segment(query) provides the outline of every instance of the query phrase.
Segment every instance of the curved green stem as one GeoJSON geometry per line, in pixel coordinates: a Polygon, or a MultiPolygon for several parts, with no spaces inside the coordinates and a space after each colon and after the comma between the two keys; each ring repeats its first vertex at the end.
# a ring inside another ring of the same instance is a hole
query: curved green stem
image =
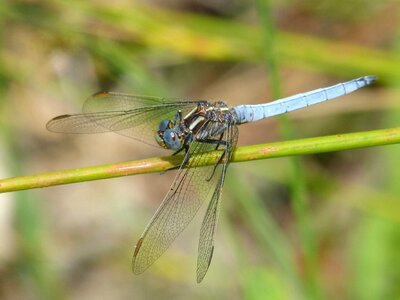
{"type": "MultiPolygon", "coordinates": [[[[400,127],[387,129],[343,134],[279,142],[238,147],[233,154],[232,162],[240,162],[263,159],[297,155],[312,154],[361,148],[384,145],[400,143],[400,127]]],[[[139,174],[163,172],[179,164],[182,160],[182,156],[163,156],[165,157],[152,158],[140,160],[74,169],[5,179],[0,180],[0,193],[51,186],[73,183],[139,174]]],[[[220,151],[212,151],[202,162],[200,166],[215,164],[221,154],[220,151]]]]}

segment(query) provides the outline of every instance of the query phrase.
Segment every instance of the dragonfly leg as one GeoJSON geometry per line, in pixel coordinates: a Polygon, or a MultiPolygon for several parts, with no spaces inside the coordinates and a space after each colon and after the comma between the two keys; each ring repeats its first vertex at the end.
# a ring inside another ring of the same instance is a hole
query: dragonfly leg
{"type": "Polygon", "coordinates": [[[182,120],[182,111],[180,110],[179,109],[175,115],[174,120],[178,122],[179,124],[182,120]]]}
{"type": "Polygon", "coordinates": [[[185,154],[184,159],[180,166],[183,167],[185,167],[189,161],[190,160],[189,145],[187,144],[186,143],[184,147],[185,151],[185,154]]]}
{"type": "Polygon", "coordinates": [[[198,141],[200,142],[212,144],[216,144],[217,146],[217,147],[221,145],[225,145],[226,147],[227,143],[228,142],[221,140],[207,139],[203,139],[198,141]]]}
{"type": "MultiPolygon", "coordinates": [[[[176,155],[183,151],[184,150],[185,150],[185,154],[187,154],[189,147],[189,145],[192,140],[192,134],[188,134],[188,135],[185,139],[182,147],[173,153],[172,156],[176,155]]],[[[181,111],[180,110],[177,114],[180,112],[181,115],[181,111]]]]}
{"type": "MultiPolygon", "coordinates": [[[[168,171],[180,169],[183,163],[181,163],[181,164],[167,169],[167,172],[168,171]]],[[[184,148],[186,147],[183,147],[179,149],[172,154],[172,156],[174,156],[178,154],[184,150],[187,152],[188,151],[184,148]]],[[[166,171],[164,171],[162,172],[160,173],[162,174],[166,173],[166,171]]],[[[186,159],[186,155],[185,155],[185,159],[183,160],[189,160],[187,159],[186,159]]]]}
{"type": "Polygon", "coordinates": [[[227,152],[227,148],[226,147],[223,151],[222,155],[218,158],[218,160],[214,166],[213,170],[210,176],[205,180],[210,181],[214,175],[217,168],[220,163],[221,163],[225,156],[227,152]]]}
{"type": "Polygon", "coordinates": [[[221,163],[225,156],[229,147],[228,143],[227,142],[222,140],[223,134],[221,134],[220,139],[216,140],[212,139],[205,139],[200,141],[202,142],[212,144],[216,144],[216,150],[217,150],[219,146],[224,145],[225,147],[223,151],[223,152],[214,166],[213,170],[209,178],[205,179],[208,181],[210,181],[215,173],[216,170],[219,164],[221,163]]]}
{"type": "Polygon", "coordinates": [[[186,166],[186,165],[189,161],[190,157],[189,149],[190,141],[192,140],[192,136],[190,133],[185,140],[184,145],[179,149],[172,154],[173,156],[176,155],[184,150],[185,150],[184,160],[183,160],[181,164],[168,169],[169,170],[174,170],[182,168],[186,166]]]}
{"type": "Polygon", "coordinates": [[[185,150],[185,147],[182,147],[176,151],[171,155],[174,156],[178,154],[184,150],[185,150]]]}
{"type": "MultiPolygon", "coordinates": [[[[222,140],[224,133],[222,133],[219,138],[220,142],[222,140]]],[[[217,144],[215,150],[219,150],[218,149],[220,145],[221,144],[217,144]]]]}

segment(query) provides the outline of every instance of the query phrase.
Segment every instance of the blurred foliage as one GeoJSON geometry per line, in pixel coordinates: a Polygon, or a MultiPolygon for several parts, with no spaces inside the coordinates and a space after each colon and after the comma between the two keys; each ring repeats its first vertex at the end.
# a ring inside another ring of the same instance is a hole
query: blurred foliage
{"type": "MultiPolygon", "coordinates": [[[[97,90],[104,89],[164,96],[232,98],[231,104],[266,101],[279,84],[285,95],[364,75],[379,75],[378,85],[348,96],[337,104],[326,104],[289,115],[294,136],[310,136],[398,126],[400,74],[399,1],[270,1],[268,14],[262,11],[265,2],[237,1],[153,1],[145,4],[128,1],[4,0],[0,6],[0,172],[1,178],[93,164],[154,156],[155,151],[123,138],[109,136],[76,138],[55,136],[45,131],[44,125],[53,115],[77,111],[84,98],[97,90]],[[272,53],[278,67],[273,76],[268,62],[272,53]],[[268,41],[266,23],[275,33],[275,38],[268,41]]],[[[0,210],[0,299],[78,299],[97,298],[138,299],[311,299],[395,299],[400,297],[399,220],[399,145],[381,148],[308,156],[301,160],[301,178],[296,179],[290,160],[283,159],[233,164],[228,172],[223,198],[222,220],[217,237],[213,263],[203,283],[196,286],[194,272],[198,226],[191,226],[161,259],[143,275],[134,278],[129,271],[132,246],[167,190],[173,176],[150,175],[0,195],[0,210]],[[316,294],[309,286],[304,238],[290,191],[293,182],[306,190],[307,209],[302,212],[309,225],[307,233],[315,244],[311,259],[315,262],[312,278],[316,294]]],[[[279,139],[277,126],[272,120],[241,128],[241,144],[279,139]]]]}

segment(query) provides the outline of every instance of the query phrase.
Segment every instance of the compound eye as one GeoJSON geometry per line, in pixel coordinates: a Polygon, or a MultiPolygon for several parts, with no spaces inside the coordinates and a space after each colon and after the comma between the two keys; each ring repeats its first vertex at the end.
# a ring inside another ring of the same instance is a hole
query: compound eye
{"type": "Polygon", "coordinates": [[[157,133],[155,135],[156,142],[160,145],[163,145],[164,143],[164,142],[161,136],[157,133]]]}
{"type": "Polygon", "coordinates": [[[182,144],[177,133],[170,129],[167,129],[164,133],[164,141],[167,148],[176,150],[182,147],[182,144]]]}
{"type": "Polygon", "coordinates": [[[160,131],[164,131],[168,129],[169,127],[170,121],[168,120],[162,120],[159,125],[159,129],[160,131]]]}

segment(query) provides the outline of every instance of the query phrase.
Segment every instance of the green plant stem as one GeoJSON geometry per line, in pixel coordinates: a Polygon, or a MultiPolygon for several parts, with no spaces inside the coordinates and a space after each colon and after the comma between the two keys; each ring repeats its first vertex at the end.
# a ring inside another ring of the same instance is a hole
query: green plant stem
{"type": "MultiPolygon", "coordinates": [[[[235,151],[231,162],[240,162],[263,159],[309,154],[346,150],[392,144],[400,143],[400,127],[386,129],[343,134],[279,142],[239,147],[235,151]]],[[[119,163],[52,172],[34,175],[17,177],[0,180],[0,193],[45,187],[73,183],[139,174],[164,172],[177,165],[182,161],[182,156],[167,156],[119,163]]],[[[212,151],[197,167],[211,165],[216,163],[221,153],[220,151],[212,151]]]]}

